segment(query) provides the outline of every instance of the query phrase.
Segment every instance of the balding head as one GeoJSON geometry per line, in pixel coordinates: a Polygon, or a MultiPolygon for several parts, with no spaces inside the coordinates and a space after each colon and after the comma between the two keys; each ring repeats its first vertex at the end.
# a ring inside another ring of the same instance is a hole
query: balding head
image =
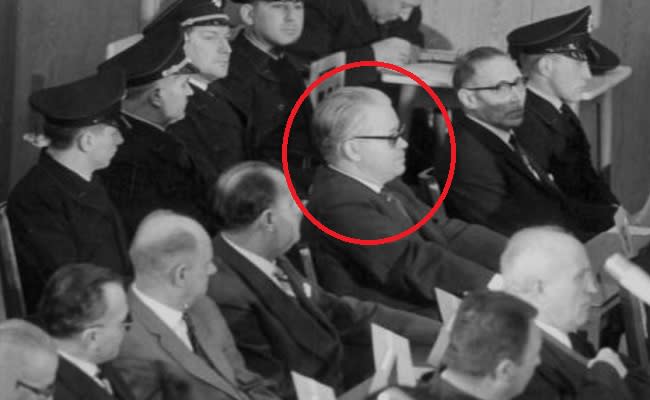
{"type": "Polygon", "coordinates": [[[512,236],[501,257],[501,270],[505,285],[505,290],[524,299],[539,309],[539,319],[567,333],[574,331],[586,322],[592,296],[596,291],[593,273],[586,251],[582,243],[558,227],[549,227],[526,228],[512,236]]]}
{"type": "Polygon", "coordinates": [[[193,302],[196,297],[205,293],[207,282],[207,276],[217,271],[212,263],[212,247],[209,235],[199,223],[192,219],[169,211],[161,210],[152,213],[143,219],[136,232],[130,250],[130,254],[134,267],[136,278],[136,284],[139,289],[147,289],[162,295],[166,295],[164,299],[159,299],[167,304],[181,302],[193,302]],[[203,276],[206,282],[200,282],[203,276]]]}
{"type": "Polygon", "coordinates": [[[44,392],[52,387],[55,377],[58,361],[55,345],[48,335],[37,327],[25,321],[19,320],[8,320],[0,323],[0,392],[10,400],[18,400],[24,398],[32,398],[34,394],[25,384],[44,392]]]}

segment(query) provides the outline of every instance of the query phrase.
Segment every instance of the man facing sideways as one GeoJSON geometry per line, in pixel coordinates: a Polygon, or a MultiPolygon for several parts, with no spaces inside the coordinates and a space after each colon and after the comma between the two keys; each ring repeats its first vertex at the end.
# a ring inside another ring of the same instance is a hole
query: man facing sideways
{"type": "Polygon", "coordinates": [[[169,377],[184,383],[186,399],[274,400],[278,398],[270,389],[268,382],[248,370],[222,315],[212,300],[205,296],[210,275],[216,272],[210,238],[200,224],[190,218],[167,211],[156,211],[145,218],[137,229],[130,251],[135,270],[135,281],[127,294],[133,320],[133,324],[122,345],[119,357],[120,366],[129,378],[136,372],[139,379],[133,379],[134,388],[146,398],[159,399],[159,380],[145,377],[146,371],[133,371],[129,370],[129,362],[136,360],[156,361],[161,364],[169,377]]]}
{"type": "MultiPolygon", "coordinates": [[[[390,237],[408,229],[423,218],[430,208],[419,201],[399,177],[404,172],[405,150],[408,144],[404,138],[400,123],[388,97],[379,90],[360,87],[344,87],[332,93],[316,108],[312,129],[315,139],[327,164],[317,171],[308,205],[310,212],[325,226],[343,235],[367,240],[390,237]]],[[[310,223],[303,223],[303,235],[314,251],[324,286],[337,294],[345,294],[435,316],[436,300],[434,289],[439,288],[455,294],[484,287],[493,279],[498,266],[498,259],[506,238],[485,228],[436,215],[418,231],[400,240],[381,245],[369,246],[347,244],[322,232],[310,223]],[[325,257],[336,259],[342,267],[333,268],[325,257]]]]}
{"type": "Polygon", "coordinates": [[[38,161],[17,184],[10,194],[7,209],[28,313],[34,312],[46,281],[59,266],[74,262],[91,262],[98,263],[126,276],[132,273],[127,251],[127,244],[121,219],[95,172],[108,166],[123,140],[119,127],[121,99],[125,92],[123,74],[119,71],[106,71],[97,75],[66,84],[37,91],[30,96],[30,105],[45,117],[44,134],[49,144],[41,153],[38,161]]]}
{"type": "Polygon", "coordinates": [[[0,322],[0,391],[3,395],[3,399],[12,400],[31,400],[44,399],[51,400],[55,390],[55,379],[58,363],[56,348],[50,337],[39,328],[23,320],[12,319],[0,322]]]}
{"type": "Polygon", "coordinates": [[[469,294],[462,302],[454,318],[449,335],[450,341],[442,360],[442,372],[423,388],[430,398],[442,400],[510,400],[520,394],[527,385],[540,361],[540,350],[542,342],[542,333],[535,323],[536,310],[529,304],[515,297],[502,292],[481,291],[469,294]]]}
{"type": "Polygon", "coordinates": [[[285,254],[300,238],[300,222],[303,216],[290,194],[281,171],[263,162],[247,162],[235,166],[225,172],[217,182],[214,210],[219,217],[222,229],[213,242],[219,273],[211,276],[208,294],[220,307],[250,368],[265,376],[272,377],[278,384],[283,398],[296,398],[290,372],[295,371],[341,391],[347,389],[372,374],[374,369],[369,324],[373,322],[408,338],[414,346],[420,345],[423,354],[428,354],[437,335],[439,323],[433,320],[350,297],[338,297],[324,290],[298,273],[285,254]]]}
{"type": "Polygon", "coordinates": [[[111,362],[117,356],[124,334],[130,323],[126,296],[121,278],[109,270],[90,264],[69,264],[58,270],[47,283],[39,307],[38,315],[45,330],[54,338],[59,356],[59,365],[57,373],[54,400],[80,400],[88,398],[100,400],[135,400],[133,394],[111,362]]]}
{"type": "Polygon", "coordinates": [[[597,353],[582,335],[576,335],[576,331],[587,322],[593,295],[598,291],[594,274],[584,247],[580,242],[569,234],[556,227],[539,227],[525,229],[512,236],[502,256],[501,267],[506,291],[532,304],[539,312],[536,323],[545,334],[541,354],[541,361],[530,383],[520,398],[525,399],[572,398],[581,399],[646,399],[650,394],[650,378],[646,372],[609,348],[602,348],[597,353]]]}

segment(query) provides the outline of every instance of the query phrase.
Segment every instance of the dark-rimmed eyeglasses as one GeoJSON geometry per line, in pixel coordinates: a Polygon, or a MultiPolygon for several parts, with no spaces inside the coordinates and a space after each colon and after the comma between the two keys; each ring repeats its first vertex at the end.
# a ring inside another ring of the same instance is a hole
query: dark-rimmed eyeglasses
{"type": "Polygon", "coordinates": [[[386,140],[392,147],[396,146],[399,139],[406,141],[408,141],[406,136],[405,127],[402,123],[391,135],[385,136],[368,135],[354,136],[348,139],[359,139],[382,140],[386,140]]]}
{"type": "Polygon", "coordinates": [[[472,91],[480,91],[489,90],[494,92],[498,95],[506,95],[511,93],[514,88],[519,88],[524,89],[528,81],[528,78],[524,76],[521,76],[514,80],[510,82],[506,81],[501,81],[496,84],[491,86],[475,87],[464,87],[464,89],[472,91]]]}
{"type": "Polygon", "coordinates": [[[53,397],[55,390],[55,382],[51,383],[44,388],[39,388],[31,385],[21,380],[16,380],[16,388],[21,387],[28,390],[38,396],[44,398],[49,399],[53,397]]]}

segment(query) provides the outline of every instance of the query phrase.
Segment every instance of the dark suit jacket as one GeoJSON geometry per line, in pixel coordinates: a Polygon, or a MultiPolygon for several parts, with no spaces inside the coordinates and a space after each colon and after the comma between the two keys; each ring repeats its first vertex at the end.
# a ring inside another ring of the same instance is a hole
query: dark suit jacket
{"type": "Polygon", "coordinates": [[[91,378],[77,367],[62,357],[59,357],[59,364],[56,377],[56,387],[54,396],[54,400],[84,400],[88,399],[99,400],[136,400],[131,390],[124,381],[119,372],[108,363],[103,365],[103,371],[110,383],[113,391],[113,396],[100,386],[91,378]]]}
{"type": "MultiPolygon", "coordinates": [[[[303,236],[313,250],[319,274],[324,286],[333,292],[385,303],[411,311],[422,311],[435,308],[435,286],[456,294],[469,290],[485,287],[493,275],[493,271],[497,271],[499,256],[505,245],[505,238],[480,226],[467,224],[462,221],[435,217],[416,233],[393,243],[376,246],[363,246],[347,244],[323,233],[306,220],[303,225],[303,236]],[[328,262],[323,262],[323,256],[333,258],[344,271],[328,262]]],[[[406,185],[399,180],[395,180],[386,185],[400,200],[409,214],[408,218],[399,212],[395,206],[361,183],[332,169],[323,167],[317,171],[308,206],[309,211],[326,226],[344,235],[365,239],[375,239],[394,235],[409,228],[431,209],[418,200],[406,185]]]]}
{"type": "Polygon", "coordinates": [[[125,117],[131,126],[124,134],[124,142],[119,148],[109,167],[100,172],[110,195],[124,220],[129,237],[133,235],[142,219],[151,212],[158,209],[169,209],[195,218],[209,231],[214,231],[214,219],[209,208],[208,196],[210,189],[208,181],[185,146],[168,132],[164,132],[150,124],[126,115],[125,117]]]}
{"type": "MultiPolygon", "coordinates": [[[[536,160],[543,168],[553,174],[556,183],[568,196],[587,203],[606,204],[610,205],[618,202],[615,195],[594,168],[591,160],[590,146],[582,126],[577,126],[567,121],[551,103],[529,90],[526,99],[524,120],[522,125],[515,130],[521,144],[536,160]]],[[[610,219],[616,209],[611,207],[610,219]]]]}
{"type": "Polygon", "coordinates": [[[214,251],[219,272],[211,277],[208,295],[216,301],[228,322],[240,350],[244,356],[249,367],[264,376],[273,377],[278,384],[282,398],[296,398],[290,372],[294,370],[340,391],[358,383],[373,372],[373,360],[370,336],[370,322],[374,322],[409,338],[413,345],[420,344],[428,354],[439,329],[439,322],[349,297],[338,297],[309,282],[295,270],[288,260],[282,259],[279,265],[284,269],[297,296],[295,299],[288,296],[254,265],[217,235],[214,240],[214,251]]]}
{"type": "MultiPolygon", "coordinates": [[[[564,227],[582,239],[587,239],[613,225],[610,206],[592,205],[574,202],[546,180],[538,181],[532,174],[517,154],[492,132],[460,113],[454,120],[457,156],[455,172],[452,185],[445,202],[448,214],[472,223],[481,224],[508,236],[520,229],[535,225],[555,224],[564,227]]],[[[442,154],[437,161],[436,173],[439,181],[444,184],[449,166],[449,154],[442,154]]]]}
{"type": "MultiPolygon", "coordinates": [[[[216,369],[212,369],[205,361],[193,352],[135,295],[129,291],[129,302],[133,325],[125,337],[116,364],[132,387],[138,399],[162,400],[161,376],[146,376],[141,369],[135,370],[131,368],[133,361],[148,361],[162,363],[166,374],[164,378],[184,382],[186,394],[183,398],[190,400],[218,399],[241,400],[277,400],[276,396],[269,390],[270,386],[259,376],[249,371],[236,347],[231,334],[217,306],[207,297],[200,298],[187,311],[195,327],[197,339],[216,369]]],[[[152,368],[151,375],[158,373],[152,368]]]]}
{"type": "Polygon", "coordinates": [[[475,397],[459,389],[448,382],[439,375],[436,375],[432,380],[432,381],[425,386],[414,389],[410,389],[411,394],[415,399],[422,400],[426,399],[445,400],[480,400],[475,397]]]}
{"type": "MultiPolygon", "coordinates": [[[[339,51],[345,51],[347,63],[359,61],[375,60],[375,55],[370,45],[375,42],[390,37],[399,37],[421,46],[423,42],[423,37],[419,30],[422,16],[420,8],[415,8],[408,21],[397,20],[381,25],[376,24],[362,0],[334,1],[330,0],[305,0],[305,21],[303,33],[298,41],[289,47],[289,52],[299,58],[304,70],[308,70],[309,64],[313,61],[339,51]]],[[[375,68],[364,67],[346,71],[346,85],[357,85],[379,81],[379,75],[375,68]]]]}
{"type": "Polygon", "coordinates": [[[46,282],[58,267],[70,263],[88,262],[109,268],[124,276],[132,276],[132,267],[128,256],[126,240],[121,219],[97,176],[90,183],[56,161],[43,150],[37,163],[18,183],[9,196],[7,212],[10,222],[28,313],[34,312],[46,282]]]}

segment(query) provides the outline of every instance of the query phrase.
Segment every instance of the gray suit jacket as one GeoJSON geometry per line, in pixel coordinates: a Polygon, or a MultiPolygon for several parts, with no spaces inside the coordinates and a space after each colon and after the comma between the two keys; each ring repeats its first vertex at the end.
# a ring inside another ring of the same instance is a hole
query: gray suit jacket
{"type": "Polygon", "coordinates": [[[187,311],[195,327],[195,335],[215,368],[211,368],[205,361],[193,352],[156,316],[154,312],[139,299],[133,292],[129,290],[129,303],[134,324],[124,338],[116,364],[134,391],[138,400],[148,399],[159,400],[172,397],[165,395],[167,387],[174,386],[174,399],[203,400],[276,400],[277,396],[269,389],[270,383],[247,369],[223,317],[214,302],[206,297],[199,298],[187,311]]]}

